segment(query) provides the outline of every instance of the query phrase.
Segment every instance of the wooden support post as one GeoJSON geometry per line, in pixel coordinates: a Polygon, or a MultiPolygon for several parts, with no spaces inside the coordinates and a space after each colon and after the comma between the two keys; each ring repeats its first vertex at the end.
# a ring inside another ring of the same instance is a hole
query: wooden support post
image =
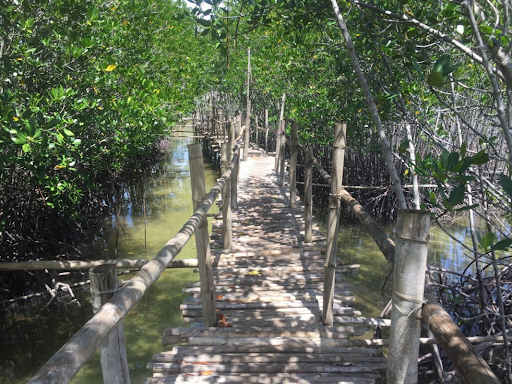
{"type": "Polygon", "coordinates": [[[259,148],[259,121],[258,116],[259,115],[255,114],[255,136],[256,148],[259,148]]]}
{"type": "Polygon", "coordinates": [[[427,260],[427,246],[429,237],[430,221],[430,213],[425,211],[411,210],[400,210],[396,224],[397,236],[392,300],[393,304],[391,317],[392,321],[389,355],[387,370],[387,384],[412,384],[418,382],[418,361],[420,332],[421,324],[419,314],[424,298],[425,273],[427,260]]]}
{"type": "Polygon", "coordinates": [[[434,299],[429,297],[429,302],[422,308],[422,320],[432,332],[439,345],[445,352],[456,369],[462,377],[465,384],[499,384],[500,382],[488,365],[485,360],[480,357],[478,353],[449,315],[434,299]]]}
{"type": "Polygon", "coordinates": [[[329,326],[333,326],[333,300],[335,284],[335,272],[337,261],[337,244],[339,225],[339,217],[341,209],[341,199],[340,195],[342,188],[344,157],[346,138],[346,123],[335,125],[335,133],[333,145],[333,154],[331,172],[331,191],[329,199],[329,212],[327,232],[326,255],[324,267],[323,317],[323,324],[329,326]]]}
{"type": "Polygon", "coordinates": [[[291,132],[290,155],[290,204],[293,209],[296,204],[296,173],[297,163],[298,141],[298,127],[296,121],[291,121],[291,132]]]}
{"type": "MultiPolygon", "coordinates": [[[[215,305],[215,294],[214,279],[209,241],[208,226],[208,222],[205,215],[195,232],[196,246],[197,250],[198,266],[200,278],[203,321],[205,327],[215,327],[217,323],[215,305]]],[[[206,194],[202,148],[201,144],[194,144],[188,145],[188,150],[190,166],[190,175],[192,186],[192,194],[194,210],[197,210],[206,194]]]]}
{"type": "Polygon", "coordinates": [[[274,171],[277,172],[278,172],[279,168],[280,150],[281,129],[281,121],[278,121],[277,129],[276,134],[276,141],[275,158],[274,171]]]}
{"type": "Polygon", "coordinates": [[[246,115],[244,139],[243,161],[247,161],[249,149],[250,135],[250,124],[251,118],[250,120],[251,108],[250,92],[251,70],[251,52],[249,46],[248,51],[248,60],[247,83],[247,88],[246,111],[246,115]]]}
{"type": "Polygon", "coordinates": [[[285,173],[286,153],[286,135],[285,122],[284,119],[281,123],[281,137],[279,143],[280,143],[279,158],[279,184],[281,187],[284,186],[285,173]]]}
{"type": "MultiPolygon", "coordinates": [[[[223,226],[223,246],[225,251],[230,251],[232,247],[232,228],[231,205],[231,178],[227,180],[227,181],[222,191],[222,204],[223,226]]],[[[227,170],[228,166],[231,156],[231,152],[230,147],[228,142],[222,144],[221,149],[221,169],[222,175],[227,170]]]]}
{"type": "MultiPolygon", "coordinates": [[[[238,181],[239,159],[239,155],[233,169],[231,179],[231,208],[233,209],[237,207],[237,201],[238,181]]],[[[233,156],[235,148],[236,143],[235,141],[237,136],[236,125],[236,121],[230,124],[230,128],[228,134],[228,140],[230,148],[230,158],[233,156]]]]}
{"type": "Polygon", "coordinates": [[[312,226],[313,220],[312,216],[313,204],[312,184],[313,174],[313,149],[311,145],[307,145],[305,149],[305,188],[304,192],[305,220],[305,243],[312,243],[312,226]]]}
{"type": "Polygon", "coordinates": [[[284,124],[283,122],[284,118],[284,114],[285,102],[286,94],[283,94],[282,99],[282,101],[280,113],[280,117],[278,123],[276,138],[276,143],[275,164],[274,169],[276,172],[280,169],[279,166],[280,157],[281,145],[280,141],[282,137],[281,136],[281,132],[284,128],[284,124]]]}
{"type": "Polygon", "coordinates": [[[268,121],[268,109],[265,109],[265,115],[264,119],[265,119],[264,123],[265,127],[265,139],[264,148],[266,153],[268,153],[268,134],[269,130],[268,121]]]}
{"type": "MultiPolygon", "coordinates": [[[[127,358],[124,333],[123,321],[120,321],[114,329],[108,334],[100,348],[100,359],[102,370],[103,380],[105,384],[117,384],[130,383],[130,379],[127,358]]],[[[113,296],[118,287],[116,268],[114,265],[101,265],[90,269],[89,272],[91,294],[94,313],[113,296]]]]}

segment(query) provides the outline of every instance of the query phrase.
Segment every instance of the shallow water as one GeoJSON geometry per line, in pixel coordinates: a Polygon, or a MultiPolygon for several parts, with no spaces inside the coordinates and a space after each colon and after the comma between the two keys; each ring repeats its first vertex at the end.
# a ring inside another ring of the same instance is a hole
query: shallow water
{"type": "MultiPolygon", "coordinates": [[[[51,297],[33,300],[33,305],[25,306],[21,302],[12,307],[8,315],[0,319],[1,339],[0,358],[0,383],[24,383],[93,315],[87,290],[73,289],[80,305],[67,299],[45,306],[51,297]]],[[[155,170],[153,179],[147,182],[146,195],[147,217],[145,226],[142,206],[132,201],[124,205],[119,227],[118,258],[145,258],[146,253],[150,259],[176,234],[192,213],[192,205],[187,145],[192,141],[182,139],[174,142],[172,150],[162,164],[155,170]],[[146,234],[147,250],[144,248],[146,234]]],[[[142,379],[151,375],[151,371],[146,369],[146,364],[150,361],[152,354],[165,350],[160,343],[165,327],[188,326],[183,321],[178,307],[187,295],[180,291],[188,282],[198,281],[198,275],[190,269],[167,269],[162,276],[129,313],[124,322],[128,360],[132,383],[141,383],[142,379]]],[[[102,383],[101,372],[98,353],[80,371],[71,383],[79,384],[102,383]]],[[[111,230],[105,233],[105,241],[89,258],[114,258],[117,228],[113,217],[110,224],[111,230]]],[[[205,172],[207,191],[215,184],[218,171],[206,164],[205,172]]],[[[177,258],[196,258],[195,242],[193,237],[177,258]]],[[[131,197],[141,191],[128,191],[125,197],[131,197]]],[[[119,280],[127,280],[130,275],[121,276],[119,280]]],[[[210,212],[219,212],[215,205],[210,212]]]]}

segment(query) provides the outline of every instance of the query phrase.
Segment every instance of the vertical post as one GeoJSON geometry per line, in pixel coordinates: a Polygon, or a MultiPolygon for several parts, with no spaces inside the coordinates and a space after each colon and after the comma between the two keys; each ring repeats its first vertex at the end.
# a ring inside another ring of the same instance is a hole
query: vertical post
{"type": "Polygon", "coordinates": [[[215,100],[216,99],[212,98],[212,137],[216,138],[217,134],[216,129],[217,111],[217,109],[215,104],[215,100]]]}
{"type": "Polygon", "coordinates": [[[290,204],[293,209],[296,204],[296,174],[297,162],[298,140],[298,127],[296,121],[291,121],[291,131],[290,154],[290,204]]]}
{"type": "MultiPolygon", "coordinates": [[[[115,384],[130,383],[130,380],[125,343],[123,322],[121,320],[105,339],[103,344],[100,348],[100,358],[102,370],[103,380],[105,384],[115,384]]],[[[117,285],[117,280],[116,267],[113,265],[100,265],[89,270],[90,283],[93,310],[95,312],[114,295],[117,285]]]]}
{"type": "Polygon", "coordinates": [[[341,207],[341,202],[340,195],[342,188],[345,142],[346,144],[346,123],[335,125],[335,133],[333,145],[333,154],[331,172],[331,190],[329,198],[329,211],[327,233],[326,256],[324,267],[323,317],[323,324],[329,326],[333,326],[333,302],[335,283],[335,270],[337,262],[337,244],[339,225],[339,218],[341,207]]]}
{"type": "Polygon", "coordinates": [[[305,243],[312,243],[312,213],[313,203],[312,188],[313,166],[313,150],[311,145],[307,145],[305,149],[305,189],[304,193],[305,217],[305,243]]]}
{"type": "MultiPolygon", "coordinates": [[[[222,191],[222,204],[223,226],[223,246],[225,251],[230,251],[232,247],[232,228],[231,205],[231,176],[226,182],[222,191]]],[[[222,175],[228,169],[231,153],[230,147],[228,142],[224,142],[226,143],[222,143],[221,150],[221,169],[222,175]]]]}
{"type": "MultiPolygon", "coordinates": [[[[237,207],[237,200],[238,182],[239,158],[240,151],[237,147],[238,155],[232,172],[231,181],[231,208],[233,209],[237,207]]],[[[230,147],[230,152],[232,156],[235,150],[236,142],[236,137],[237,133],[236,131],[235,124],[231,123],[229,132],[228,133],[228,140],[230,147]]]]}
{"type": "Polygon", "coordinates": [[[287,94],[283,93],[280,114],[277,131],[276,138],[276,154],[274,170],[277,172],[279,169],[280,154],[281,146],[280,139],[281,141],[281,131],[284,130],[284,125],[283,121],[284,119],[284,115],[285,101],[286,95],[287,94]]]}
{"type": "Polygon", "coordinates": [[[430,212],[415,210],[400,210],[397,221],[397,235],[392,301],[391,330],[389,356],[387,368],[387,383],[399,383],[412,384],[418,382],[418,362],[420,330],[420,310],[424,301],[424,290],[430,223],[430,212]]]}
{"type": "MultiPolygon", "coordinates": [[[[200,276],[200,283],[202,307],[203,321],[205,327],[215,327],[217,323],[215,307],[215,293],[214,280],[209,242],[208,227],[208,222],[205,216],[197,228],[195,234],[199,274],[200,276]]],[[[206,194],[202,148],[200,143],[188,145],[188,153],[190,165],[190,174],[192,186],[192,194],[194,209],[195,210],[199,207],[206,194]]]]}
{"type": "Polygon", "coordinates": [[[247,82],[247,88],[246,111],[246,120],[245,124],[246,128],[244,136],[244,144],[243,157],[243,161],[247,161],[249,149],[250,135],[250,121],[251,107],[250,92],[251,70],[251,52],[249,46],[248,51],[248,59],[247,82]]]}
{"type": "Polygon", "coordinates": [[[258,116],[256,113],[255,118],[255,136],[256,148],[259,148],[259,123],[258,116]]]}
{"type": "Polygon", "coordinates": [[[286,135],[285,122],[283,119],[281,122],[281,137],[279,141],[280,145],[279,156],[279,184],[280,186],[284,186],[285,173],[285,169],[286,145],[286,135]]]}
{"type": "Polygon", "coordinates": [[[264,119],[265,119],[264,123],[265,131],[265,144],[264,142],[265,147],[265,151],[268,155],[268,134],[269,130],[268,121],[268,109],[265,109],[265,115],[264,119]]]}

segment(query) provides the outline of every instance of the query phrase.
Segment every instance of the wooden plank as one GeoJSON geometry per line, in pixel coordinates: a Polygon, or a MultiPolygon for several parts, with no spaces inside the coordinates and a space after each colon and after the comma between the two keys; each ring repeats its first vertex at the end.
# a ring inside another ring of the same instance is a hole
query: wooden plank
{"type": "Polygon", "coordinates": [[[285,373],[298,372],[321,373],[370,373],[377,369],[381,369],[385,368],[385,363],[374,363],[370,366],[360,365],[356,365],[353,363],[348,362],[346,363],[337,363],[337,365],[328,365],[321,363],[312,363],[304,364],[290,363],[260,364],[256,363],[236,364],[191,364],[169,363],[153,363],[153,372],[185,373],[206,372],[227,373],[285,373]]]}
{"type": "Polygon", "coordinates": [[[161,374],[161,377],[146,379],[145,384],[182,384],[194,382],[198,384],[215,383],[224,383],[273,384],[301,384],[318,383],[341,384],[371,384],[375,383],[375,379],[381,377],[377,375],[368,376],[359,374],[358,377],[346,377],[340,378],[339,375],[333,376],[328,376],[324,373],[320,374],[297,373],[261,374],[256,375],[252,374],[220,374],[217,373],[209,375],[199,374],[183,376],[176,374],[161,374]]]}

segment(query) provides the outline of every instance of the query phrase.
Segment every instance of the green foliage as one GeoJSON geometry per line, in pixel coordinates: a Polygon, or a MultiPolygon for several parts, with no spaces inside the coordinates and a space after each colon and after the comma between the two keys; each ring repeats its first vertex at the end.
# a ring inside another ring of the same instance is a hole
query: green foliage
{"type": "Polygon", "coordinates": [[[163,136],[179,115],[193,110],[196,95],[203,92],[213,62],[210,45],[194,36],[195,22],[185,6],[165,1],[134,1],[118,0],[106,3],[98,0],[25,1],[2,3],[3,49],[0,65],[2,76],[0,103],[0,142],[2,146],[0,175],[1,219],[0,233],[14,236],[36,216],[40,221],[47,211],[79,219],[93,191],[109,192],[118,183],[124,169],[132,169],[153,151],[154,143],[163,136]]]}

